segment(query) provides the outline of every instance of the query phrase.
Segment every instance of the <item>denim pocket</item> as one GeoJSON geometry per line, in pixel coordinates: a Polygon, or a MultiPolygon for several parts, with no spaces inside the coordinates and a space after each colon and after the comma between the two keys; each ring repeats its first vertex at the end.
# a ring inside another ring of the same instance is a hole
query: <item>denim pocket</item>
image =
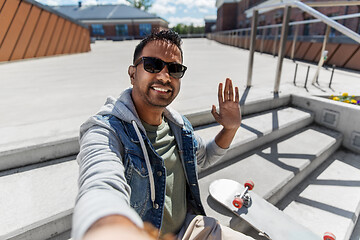
{"type": "Polygon", "coordinates": [[[150,190],[148,172],[144,160],[135,154],[126,153],[125,156],[125,173],[126,179],[131,188],[130,205],[142,218],[145,213],[148,207],[147,205],[151,206],[151,204],[146,204],[151,202],[150,199],[150,190]]]}

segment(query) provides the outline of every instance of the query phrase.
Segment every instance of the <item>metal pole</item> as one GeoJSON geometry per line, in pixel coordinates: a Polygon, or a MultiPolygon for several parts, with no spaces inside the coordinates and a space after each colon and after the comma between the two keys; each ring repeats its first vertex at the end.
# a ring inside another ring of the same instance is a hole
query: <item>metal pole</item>
{"type": "Polygon", "coordinates": [[[295,29],[294,40],[293,38],[292,48],[291,55],[291,59],[294,59],[295,50],[296,46],[296,44],[298,33],[299,25],[296,25],[295,29]]]}
{"type": "Polygon", "coordinates": [[[256,35],[257,27],[258,11],[254,9],[252,21],[251,35],[250,48],[249,55],[248,70],[247,83],[247,87],[250,87],[251,85],[252,76],[253,68],[254,57],[255,47],[256,35]]]}
{"type": "Polygon", "coordinates": [[[249,47],[250,41],[249,36],[250,38],[252,33],[250,32],[252,31],[248,32],[250,31],[246,31],[245,45],[245,49],[251,49],[249,47]]]}
{"type": "Polygon", "coordinates": [[[263,53],[264,41],[266,29],[264,28],[262,31],[262,36],[261,41],[260,52],[263,53]]]}
{"type": "MultiPolygon", "coordinates": [[[[345,27],[339,23],[331,19],[325,15],[316,10],[302,2],[297,1],[293,1],[293,4],[300,9],[319,19],[328,25],[342,33],[352,39],[359,43],[360,43],[360,35],[350,29],[345,27]]],[[[349,3],[352,1],[348,1],[345,3],[349,3]]]]}
{"type": "Polygon", "coordinates": [[[232,36],[232,46],[236,46],[236,38],[235,35],[236,37],[236,32],[234,29],[232,36]]]}
{"type": "Polygon", "coordinates": [[[308,78],[310,67],[309,65],[308,67],[306,77],[304,88],[307,89],[307,84],[308,78]]]}
{"type": "Polygon", "coordinates": [[[274,57],[276,53],[277,43],[279,29],[277,26],[275,29],[274,41],[273,46],[273,55],[274,57]]]}
{"type": "Polygon", "coordinates": [[[278,62],[276,71],[275,84],[274,89],[274,93],[278,93],[280,84],[281,74],[286,45],[287,39],[289,22],[290,18],[291,8],[290,6],[286,6],[285,9],[283,21],[282,29],[281,33],[280,46],[278,57],[278,62]]]}
{"type": "Polygon", "coordinates": [[[328,41],[331,27],[328,24],[326,30],[326,31],[323,42],[322,48],[320,53],[320,57],[318,65],[317,70],[312,81],[312,84],[316,84],[315,83],[319,75],[320,70],[324,63],[325,59],[324,51],[325,52],[326,45],[328,41]]]}
{"type": "Polygon", "coordinates": [[[244,35],[242,30],[240,33],[240,47],[243,48],[244,48],[244,43],[243,38],[244,40],[243,35],[244,35]]]}
{"type": "Polygon", "coordinates": [[[296,63],[296,65],[294,77],[294,81],[293,82],[296,87],[296,80],[298,65],[298,63],[296,63]]]}
{"type": "Polygon", "coordinates": [[[239,32],[237,30],[235,33],[235,44],[237,48],[239,45],[239,40],[238,36],[239,32]]]}
{"type": "Polygon", "coordinates": [[[332,70],[331,78],[330,79],[329,88],[331,88],[332,80],[333,80],[333,76],[336,65],[332,65],[333,69],[332,70]]]}

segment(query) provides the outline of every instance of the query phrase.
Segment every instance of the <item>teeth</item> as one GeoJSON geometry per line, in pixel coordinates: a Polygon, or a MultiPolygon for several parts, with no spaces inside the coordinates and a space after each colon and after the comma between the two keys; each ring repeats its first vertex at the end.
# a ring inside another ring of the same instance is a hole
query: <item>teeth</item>
{"type": "Polygon", "coordinates": [[[154,90],[162,92],[168,92],[168,90],[156,87],[153,87],[154,90]]]}

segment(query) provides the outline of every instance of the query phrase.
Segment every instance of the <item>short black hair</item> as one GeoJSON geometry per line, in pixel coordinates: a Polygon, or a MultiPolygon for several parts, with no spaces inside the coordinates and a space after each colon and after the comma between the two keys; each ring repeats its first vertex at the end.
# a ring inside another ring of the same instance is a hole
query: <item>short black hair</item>
{"type": "Polygon", "coordinates": [[[179,34],[172,30],[163,30],[159,32],[155,32],[145,37],[136,47],[134,53],[133,60],[133,64],[139,58],[141,54],[144,47],[150,42],[157,40],[162,40],[176,45],[179,49],[181,53],[181,58],[183,62],[183,52],[181,48],[182,41],[180,36],[179,35],[179,34]]]}

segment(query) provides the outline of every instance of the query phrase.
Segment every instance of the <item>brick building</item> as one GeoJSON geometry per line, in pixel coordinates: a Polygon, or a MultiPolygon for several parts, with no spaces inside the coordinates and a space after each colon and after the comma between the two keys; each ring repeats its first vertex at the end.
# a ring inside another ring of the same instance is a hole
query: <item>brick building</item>
{"type": "Polygon", "coordinates": [[[156,32],[164,29],[168,29],[168,22],[165,20],[153,14],[151,14],[136,8],[122,4],[118,5],[82,5],[80,1],[79,4],[74,6],[54,6],[53,8],[57,11],[74,19],[89,27],[91,37],[99,39],[103,39],[120,40],[130,38],[140,38],[153,32],[156,32]]]}
{"type": "Polygon", "coordinates": [[[217,19],[216,15],[207,16],[204,18],[205,24],[205,33],[207,33],[214,32],[216,29],[216,21],[217,23],[216,19],[217,19]]]}
{"type": "Polygon", "coordinates": [[[89,31],[85,25],[77,21],[33,0],[0,0],[0,62],[57,55],[62,54],[72,54],[90,51],[90,42],[89,31]]]}
{"type": "MultiPolygon", "coordinates": [[[[216,0],[217,14],[217,31],[231,30],[232,29],[251,27],[252,8],[261,4],[265,4],[267,5],[279,3],[280,0],[216,0]]],[[[338,6],[336,7],[320,7],[314,8],[317,10],[330,17],[337,16],[346,15],[360,12],[360,6],[338,6]]],[[[270,25],[280,23],[282,22],[283,14],[283,9],[276,9],[274,10],[259,14],[259,25],[270,25]]],[[[324,35],[326,27],[324,23],[317,23],[313,24],[308,24],[300,25],[299,32],[300,36],[324,35]]],[[[353,19],[340,20],[340,23],[352,30],[358,33],[360,32],[360,18],[351,18],[353,19]]],[[[296,8],[292,8],[290,21],[299,21],[312,19],[312,16],[309,15],[296,8]]],[[[301,2],[320,2],[323,0],[304,0],[301,2]]],[[[331,35],[335,35],[339,34],[333,28],[331,34],[331,35]]],[[[290,29],[290,35],[292,35],[292,29],[290,29]]],[[[274,34],[272,31],[267,34],[274,34]]]]}
{"type": "MultiPolygon", "coordinates": [[[[253,10],[254,6],[278,4],[282,0],[216,0],[217,14],[217,33],[211,35],[211,38],[223,43],[247,49],[249,49],[250,43],[250,29],[252,20],[253,10]],[[233,31],[224,31],[226,30],[235,30],[233,31]]],[[[284,56],[293,59],[319,63],[325,32],[327,27],[325,23],[317,21],[318,22],[305,23],[298,25],[289,26],[288,36],[284,56]],[[295,33],[297,27],[297,36],[295,33]]],[[[348,37],[344,36],[331,27],[330,37],[326,45],[327,57],[324,64],[328,66],[333,66],[356,70],[360,70],[360,47],[359,43],[348,37]]],[[[270,28],[258,29],[254,47],[256,51],[268,53],[275,56],[279,53],[281,27],[275,27],[270,28]]],[[[314,7],[314,9],[330,17],[341,16],[354,14],[358,16],[352,18],[336,20],[341,24],[355,32],[360,34],[360,18],[358,14],[360,11],[360,6],[356,5],[350,6],[322,7],[314,7]]],[[[276,8],[263,10],[259,7],[258,25],[263,26],[275,25],[283,22],[284,8],[276,8]]],[[[291,9],[290,22],[296,22],[314,19],[311,15],[295,7],[291,9]]],[[[322,0],[304,0],[301,2],[323,2],[322,0]]]]}

